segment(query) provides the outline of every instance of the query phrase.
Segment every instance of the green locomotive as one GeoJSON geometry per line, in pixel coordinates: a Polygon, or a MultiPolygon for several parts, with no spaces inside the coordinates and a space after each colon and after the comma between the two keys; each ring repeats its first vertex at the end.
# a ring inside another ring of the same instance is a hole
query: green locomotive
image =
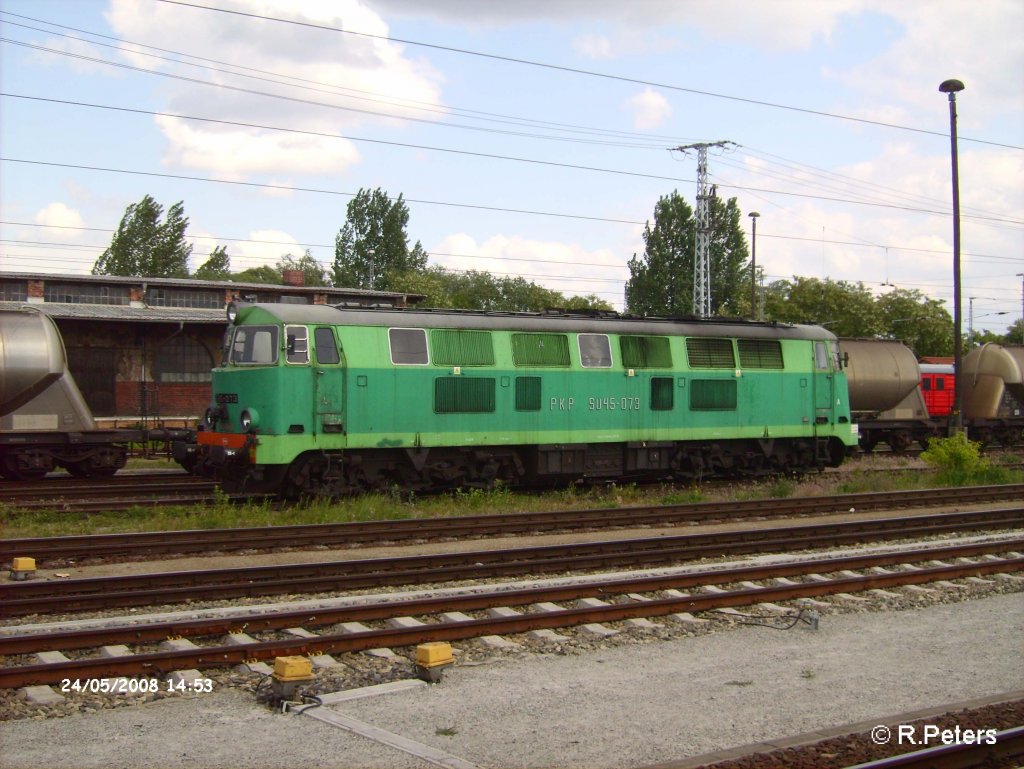
{"type": "Polygon", "coordinates": [[[857,427],[851,422],[847,385],[834,335],[820,327],[729,321],[689,321],[555,314],[510,314],[444,311],[352,309],[281,304],[231,306],[222,364],[213,371],[213,401],[193,442],[176,446],[176,457],[185,467],[219,478],[226,489],[298,495],[339,495],[392,487],[408,489],[564,484],[582,480],[693,479],[712,475],[799,472],[839,464],[858,443],[857,427]]]}

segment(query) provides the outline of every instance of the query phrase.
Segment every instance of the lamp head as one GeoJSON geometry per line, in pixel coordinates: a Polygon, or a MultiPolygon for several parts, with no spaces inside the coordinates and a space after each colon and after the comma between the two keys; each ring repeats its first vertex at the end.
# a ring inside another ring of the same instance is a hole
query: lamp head
{"type": "Polygon", "coordinates": [[[759,217],[760,216],[759,212],[755,211],[753,211],[748,214],[748,216],[755,219],[759,217]]]}
{"type": "Polygon", "coordinates": [[[939,87],[940,92],[952,94],[964,90],[965,86],[962,81],[955,79],[950,79],[942,82],[939,87]]]}

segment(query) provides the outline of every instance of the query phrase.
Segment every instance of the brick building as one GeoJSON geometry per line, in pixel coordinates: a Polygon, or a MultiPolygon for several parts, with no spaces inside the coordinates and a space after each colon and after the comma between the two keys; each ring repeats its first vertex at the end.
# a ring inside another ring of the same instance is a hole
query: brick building
{"type": "Polygon", "coordinates": [[[367,290],[301,286],[301,272],[285,276],[293,281],[288,285],[273,285],[176,279],[0,272],[0,310],[29,305],[50,315],[62,333],[70,370],[93,413],[104,424],[126,425],[135,423],[176,425],[196,418],[208,407],[210,396],[210,370],[218,363],[226,323],[225,306],[234,300],[304,304],[403,307],[423,299],[420,295],[367,290]]]}

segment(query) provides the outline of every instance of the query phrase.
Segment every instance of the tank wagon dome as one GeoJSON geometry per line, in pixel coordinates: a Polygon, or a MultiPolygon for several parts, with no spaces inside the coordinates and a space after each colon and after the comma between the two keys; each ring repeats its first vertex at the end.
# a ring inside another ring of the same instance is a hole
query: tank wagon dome
{"type": "Polygon", "coordinates": [[[898,341],[866,339],[844,339],[840,340],[841,350],[847,361],[847,373],[851,411],[858,413],[882,412],[896,407],[915,391],[920,381],[919,369],[916,357],[910,348],[898,341]]]}
{"type": "Polygon", "coordinates": [[[964,358],[962,378],[964,413],[973,417],[993,418],[997,416],[1004,394],[1008,393],[1019,403],[1024,404],[1024,346],[1004,346],[993,343],[987,343],[973,350],[964,358]]]}
{"type": "Polygon", "coordinates": [[[748,338],[794,339],[820,341],[834,341],[837,337],[825,328],[813,325],[770,323],[725,319],[709,320],[629,317],[611,313],[601,316],[567,313],[515,313],[451,310],[418,310],[386,308],[361,309],[324,305],[258,304],[237,305],[237,323],[263,323],[274,322],[290,324],[372,326],[397,326],[413,328],[461,328],[483,330],[553,331],[617,334],[645,334],[675,336],[732,336],[748,338]]]}

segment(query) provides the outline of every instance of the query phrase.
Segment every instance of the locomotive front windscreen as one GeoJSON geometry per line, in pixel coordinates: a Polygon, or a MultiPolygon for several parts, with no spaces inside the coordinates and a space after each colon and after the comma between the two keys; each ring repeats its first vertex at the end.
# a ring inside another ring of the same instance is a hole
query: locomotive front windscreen
{"type": "Polygon", "coordinates": [[[276,363],[278,347],[278,328],[274,326],[248,326],[236,328],[232,342],[230,363],[245,365],[268,365],[276,363]]]}

